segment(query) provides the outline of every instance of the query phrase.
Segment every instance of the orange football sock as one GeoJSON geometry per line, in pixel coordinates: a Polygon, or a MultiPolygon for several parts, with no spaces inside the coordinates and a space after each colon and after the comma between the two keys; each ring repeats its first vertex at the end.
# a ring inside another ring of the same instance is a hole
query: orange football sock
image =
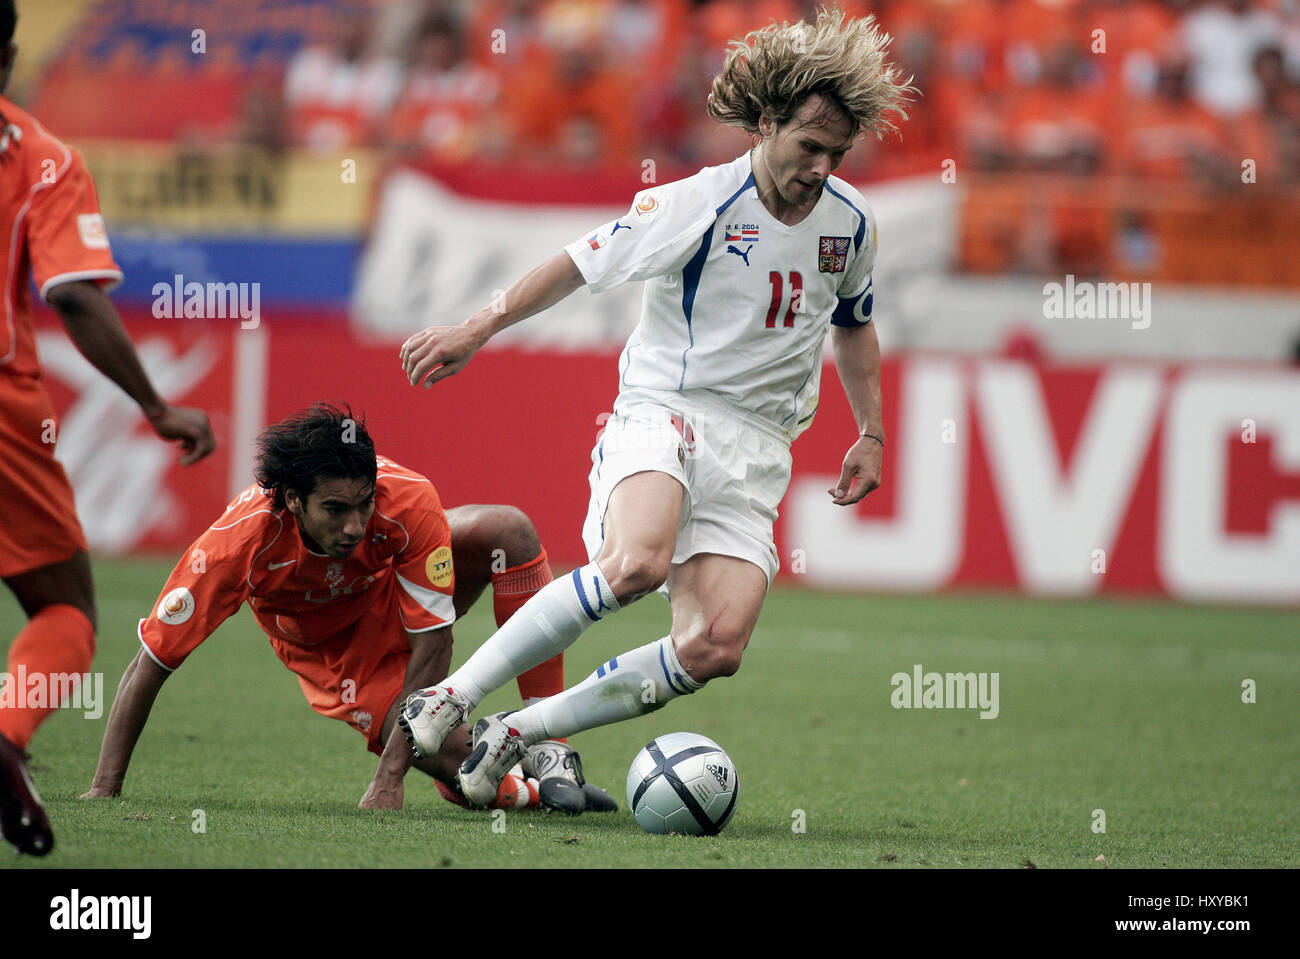
{"type": "Polygon", "coordinates": [[[0,733],[20,748],[26,748],[37,728],[58,705],[57,696],[67,687],[63,682],[51,681],[54,676],[89,673],[95,647],[94,629],[82,610],[66,604],[51,604],[40,609],[14,639],[9,651],[6,689],[0,696],[0,733]]]}
{"type": "MultiPolygon", "coordinates": [[[[516,611],[553,578],[544,547],[538,556],[528,563],[508,569],[492,576],[494,613],[498,627],[504,625],[516,611]]],[[[525,706],[536,700],[558,694],[564,690],[563,652],[517,677],[519,692],[525,706]]]]}

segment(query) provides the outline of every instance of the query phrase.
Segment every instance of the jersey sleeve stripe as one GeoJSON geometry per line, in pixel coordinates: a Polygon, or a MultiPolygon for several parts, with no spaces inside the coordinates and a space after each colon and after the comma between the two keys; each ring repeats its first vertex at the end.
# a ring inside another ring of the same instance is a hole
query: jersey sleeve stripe
{"type": "Polygon", "coordinates": [[[263,513],[271,514],[273,510],[267,509],[261,509],[239,519],[232,523],[223,526],[213,525],[209,528],[214,531],[222,531],[230,529],[243,522],[263,513]]]}
{"type": "Polygon", "coordinates": [[[376,509],[375,512],[381,517],[401,529],[405,537],[405,541],[398,551],[403,552],[410,544],[410,536],[409,532],[401,522],[387,515],[376,509]]]}
{"type": "Polygon", "coordinates": [[[682,355],[682,372],[678,389],[684,389],[687,364],[687,355],[694,346],[693,326],[692,319],[694,302],[703,268],[712,244],[712,240],[717,218],[743,194],[746,190],[755,185],[752,169],[744,182],[730,197],[715,210],[715,218],[702,238],[700,246],[683,271],[683,285],[682,310],[687,323],[688,345],[682,355]]]}
{"type": "Polygon", "coordinates": [[[48,303],[47,294],[53,287],[65,283],[86,280],[106,279],[110,281],[104,288],[106,292],[114,289],[122,283],[124,276],[121,271],[109,269],[74,271],[56,275],[48,279],[39,290],[39,295],[42,302],[48,303]]]}
{"type": "MultiPolygon", "coordinates": [[[[268,544],[256,553],[249,562],[249,566],[245,579],[251,592],[255,592],[256,588],[252,581],[252,577],[256,565],[261,556],[269,550],[278,540],[283,531],[284,525],[283,515],[275,517],[280,524],[275,535],[268,544]]],[[[269,510],[260,510],[230,525],[237,525],[245,519],[255,516],[262,512],[273,512],[269,510]]],[[[218,529],[216,526],[211,528],[218,529]]]]}
{"type": "Polygon", "coordinates": [[[866,215],[848,198],[834,189],[827,181],[824,186],[829,192],[849,206],[859,217],[859,224],[854,236],[854,253],[860,252],[863,241],[865,237],[866,215]]]}
{"type": "Polygon", "coordinates": [[[418,628],[411,628],[403,622],[403,628],[410,633],[423,633],[447,627],[452,624],[446,622],[434,624],[429,626],[418,628]]]}
{"type": "Polygon", "coordinates": [[[381,470],[377,473],[388,479],[415,482],[423,483],[427,485],[432,485],[430,481],[425,477],[411,476],[406,476],[381,470]]]}
{"type": "Polygon", "coordinates": [[[137,628],[137,633],[143,649],[150,658],[161,668],[170,673],[174,672],[173,668],[166,665],[153,652],[143,638],[142,631],[143,626],[146,621],[145,619],[140,619],[137,628]]]}
{"type": "MultiPolygon", "coordinates": [[[[399,583],[408,595],[413,599],[427,612],[441,620],[436,626],[452,625],[456,617],[454,601],[451,595],[423,587],[396,573],[395,574],[399,583]]],[[[425,627],[419,630],[410,630],[414,632],[437,627],[425,627]]]]}

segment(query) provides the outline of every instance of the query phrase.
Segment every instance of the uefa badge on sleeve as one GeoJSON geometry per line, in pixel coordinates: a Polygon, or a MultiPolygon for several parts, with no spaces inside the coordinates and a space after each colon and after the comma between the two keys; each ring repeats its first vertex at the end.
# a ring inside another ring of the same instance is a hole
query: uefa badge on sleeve
{"type": "Polygon", "coordinates": [[[196,604],[190,589],[182,586],[174,589],[166,594],[159,603],[156,612],[158,620],[169,625],[180,625],[188,621],[194,613],[196,604]]]}
{"type": "Polygon", "coordinates": [[[634,205],[636,216],[643,221],[649,221],[655,219],[662,211],[665,205],[663,200],[655,194],[646,193],[638,197],[634,205]]]}
{"type": "Polygon", "coordinates": [[[819,240],[818,253],[818,263],[819,271],[825,273],[837,273],[845,271],[850,240],[850,237],[820,236],[819,240]]]}

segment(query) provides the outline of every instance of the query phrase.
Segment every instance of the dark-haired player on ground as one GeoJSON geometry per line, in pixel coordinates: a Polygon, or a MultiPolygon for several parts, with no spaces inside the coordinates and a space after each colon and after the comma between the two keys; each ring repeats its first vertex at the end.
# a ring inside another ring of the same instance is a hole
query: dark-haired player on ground
{"type": "Polygon", "coordinates": [[[870,17],[853,21],[834,8],[807,22],[770,25],[733,44],[707,102],[711,117],[750,132],[756,146],[733,162],[639,193],[626,213],[570,245],[507,289],[503,301],[455,326],[433,326],[409,338],[400,351],[410,383],[428,385],[460,371],[491,335],[555,304],[584,284],[598,293],[628,281],[646,280],[642,318],[620,358],[620,395],[592,458],[590,506],[583,534],[592,562],[546,588],[443,683],[411,698],[402,716],[418,756],[431,754],[492,689],[571,644],[583,630],[650,592],[666,586],[672,611],[671,634],[613,658],[576,687],[506,717],[484,717],[474,727],[474,748],[458,779],[470,802],[490,800],[500,775],[529,744],[647,713],[738,669],[778,563],[772,527],[791,475],[790,443],[809,425],[817,409],[823,345],[830,332],[837,373],[858,425],[831,499],[839,507],[855,504],[880,483],[883,444],[879,347],[871,319],[875,224],[860,193],[831,175],[862,131],[884,132],[911,88],[884,56],[889,40],[870,17]]]}
{"type": "MultiPolygon", "coordinates": [[[[42,299],[56,309],[78,351],[137,402],[157,434],[182,445],[182,463],[192,464],[212,451],[215,445],[206,416],[200,411],[167,405],[156,393],[105,291],[123,278],[113,259],[93,183],[79,155],[46,131],[31,115],[0,95],[0,247],[4,269],[4,303],[0,315],[0,576],[16,596],[29,620],[8,648],[7,673],[29,677],[80,674],[90,671],[95,645],[96,610],[86,541],[76,517],[73,492],[50,439],[56,419],[35,349],[30,284],[33,277],[42,299]]],[[[53,849],[53,830],[25,767],[25,750],[39,724],[60,705],[54,701],[24,702],[23,690],[12,690],[18,701],[0,706],[0,832],[18,851],[42,856],[53,849]]],[[[0,92],[6,87],[17,53],[13,38],[16,16],[13,0],[0,0],[0,92]]]]}
{"type": "MultiPolygon", "coordinates": [[[[444,512],[436,490],[427,478],[378,456],[365,426],[346,411],[319,404],[267,429],[259,438],[257,483],[242,492],[179,560],[151,614],[139,624],[142,647],[124,673],[110,713],[93,786],[82,798],[119,796],[133,750],[164,680],[225,620],[247,601],[280,660],[296,674],[310,706],[322,715],[343,720],[363,734],[380,763],[360,804],[364,808],[402,808],[404,778],[413,761],[395,721],[404,696],[444,678],[451,664],[452,622],[469,608],[491,582],[498,625],[551,579],[546,555],[527,516],[506,506],[466,506],[444,512]]],[[[608,795],[584,783],[576,754],[564,742],[541,742],[522,759],[526,776],[541,781],[534,796],[528,784],[508,776],[496,799],[505,808],[541,803],[571,813],[615,808],[608,795]]],[[[521,695],[527,703],[563,689],[563,660],[558,655],[518,678],[521,695]]],[[[468,753],[468,736],[449,737],[441,752],[413,765],[454,789],[456,769],[468,753]]]]}

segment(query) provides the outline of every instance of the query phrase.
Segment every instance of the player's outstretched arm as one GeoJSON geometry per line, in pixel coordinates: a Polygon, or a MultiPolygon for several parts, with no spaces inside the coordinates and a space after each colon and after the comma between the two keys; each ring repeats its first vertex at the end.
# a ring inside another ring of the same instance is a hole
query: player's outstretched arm
{"type": "Polygon", "coordinates": [[[78,798],[85,799],[119,796],[133,750],[146,723],[156,696],[169,674],[141,649],[125,670],[110,712],[96,772],[90,789],[78,798]]]}
{"type": "Polygon", "coordinates": [[[402,346],[400,354],[404,369],[411,384],[429,386],[460,371],[484,343],[498,332],[559,302],[586,283],[570,255],[563,251],[526,274],[510,286],[499,298],[457,326],[431,326],[411,336],[402,346]]]}
{"type": "Polygon", "coordinates": [[[137,402],[156,432],[165,439],[179,442],[183,452],[181,463],[188,465],[200,460],[216,447],[207,416],[201,410],[167,405],[156,392],[115,309],[105,293],[93,282],[83,280],[61,283],[48,290],[47,300],[57,310],[70,337],[80,352],[101,372],[116,383],[137,402]]]}
{"type": "Polygon", "coordinates": [[[853,412],[860,436],[846,454],[837,486],[829,491],[836,505],[850,505],[858,502],[880,485],[884,437],[882,417],[880,376],[881,360],[879,346],[873,322],[855,327],[832,326],[832,348],[838,375],[853,412]]]}
{"type": "MultiPolygon", "coordinates": [[[[397,701],[399,707],[413,692],[435,685],[445,679],[450,669],[452,642],[451,626],[418,633],[408,632],[412,653],[404,679],[403,690],[397,701]]],[[[380,809],[401,809],[404,797],[403,781],[413,762],[413,755],[399,724],[394,721],[377,769],[368,789],[359,804],[359,808],[380,809]]]]}

